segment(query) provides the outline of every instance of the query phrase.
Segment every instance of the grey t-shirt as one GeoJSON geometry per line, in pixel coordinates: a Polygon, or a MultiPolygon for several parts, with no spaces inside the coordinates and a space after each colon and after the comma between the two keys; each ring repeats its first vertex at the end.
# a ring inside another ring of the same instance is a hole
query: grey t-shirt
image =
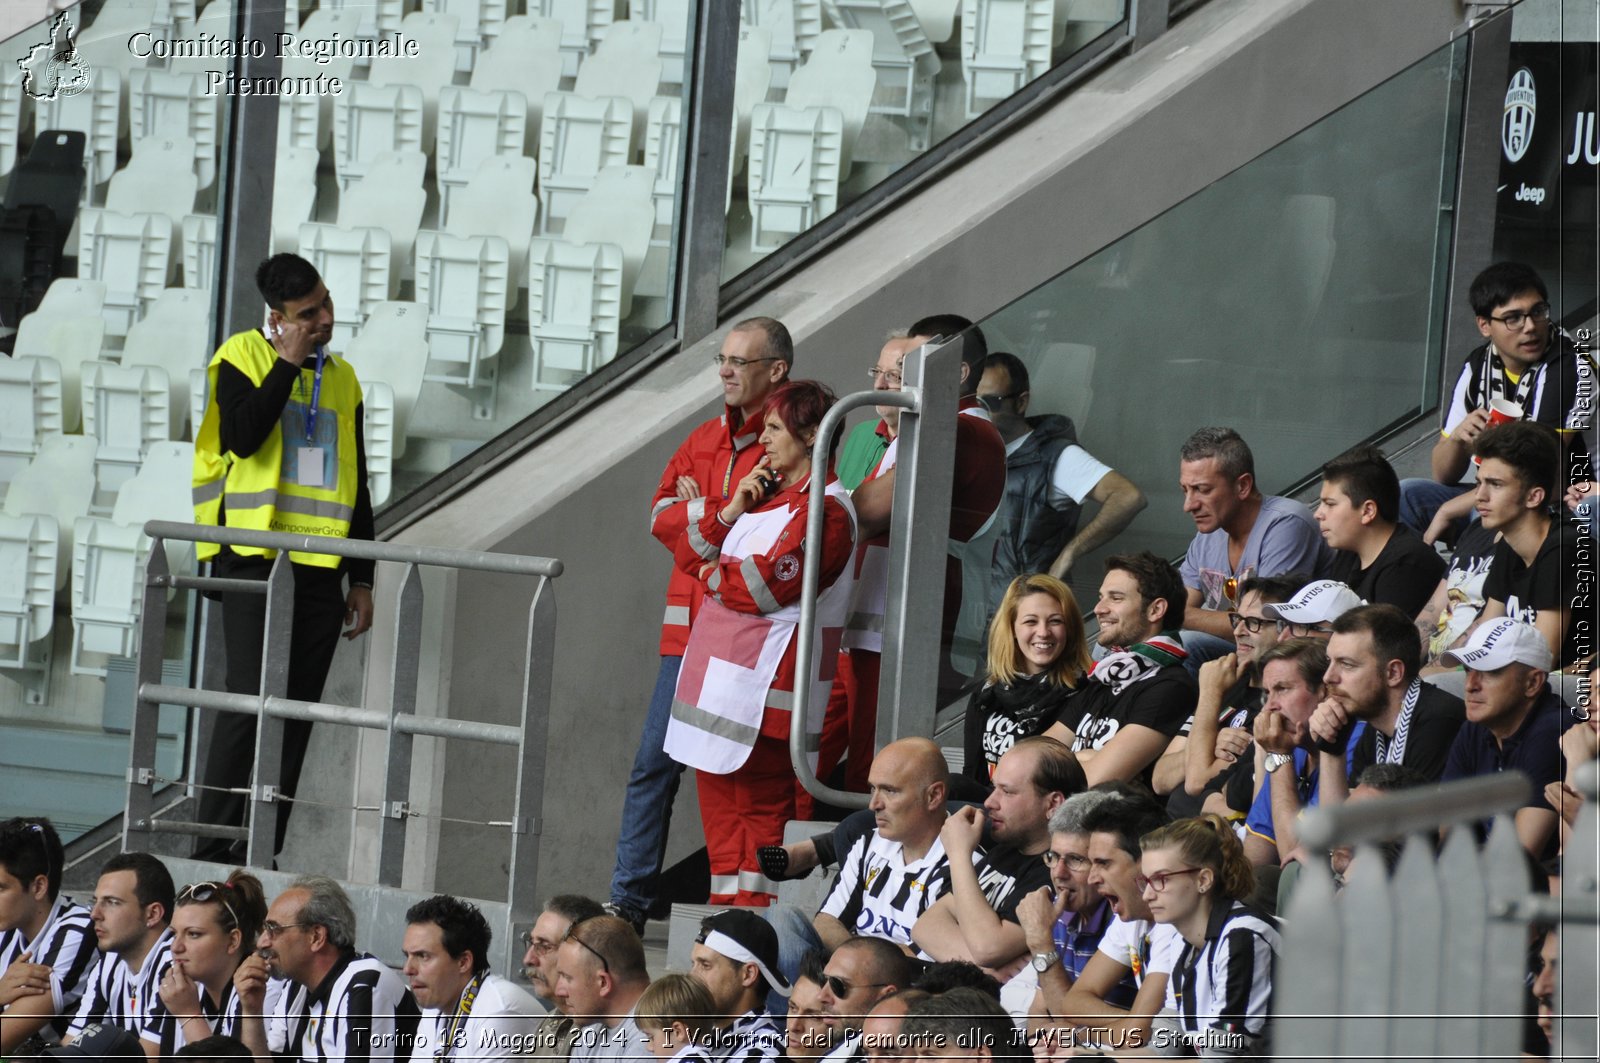
{"type": "Polygon", "coordinates": [[[1227,532],[1222,529],[1195,535],[1180,569],[1185,587],[1201,590],[1202,608],[1216,610],[1228,600],[1224,588],[1229,577],[1235,577],[1241,582],[1248,577],[1281,575],[1295,572],[1306,573],[1308,581],[1325,575],[1331,554],[1309,509],[1300,503],[1280,496],[1264,496],[1260,511],[1248,537],[1237,568],[1229,566],[1227,532]]]}

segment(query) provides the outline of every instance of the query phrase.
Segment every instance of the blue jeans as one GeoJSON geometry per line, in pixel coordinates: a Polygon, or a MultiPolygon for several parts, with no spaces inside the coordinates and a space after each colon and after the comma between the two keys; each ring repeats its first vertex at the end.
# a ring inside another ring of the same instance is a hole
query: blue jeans
{"type": "Polygon", "coordinates": [[[1180,632],[1181,641],[1188,655],[1183,665],[1192,676],[1197,676],[1200,666],[1207,661],[1220,657],[1235,651],[1235,643],[1202,631],[1185,629],[1180,632]]]}
{"type": "MultiPolygon", "coordinates": [[[[1400,497],[1399,520],[1421,536],[1426,532],[1439,508],[1445,503],[1471,489],[1470,485],[1454,484],[1443,484],[1428,478],[1407,478],[1400,482],[1400,497]]],[[[1451,528],[1452,539],[1464,529],[1467,522],[1463,520],[1451,528]]]]}
{"type": "MultiPolygon", "coordinates": [[[[778,941],[778,968],[785,978],[793,985],[805,954],[809,951],[825,948],[814,928],[811,915],[794,905],[779,903],[764,909],[752,909],[764,917],[775,930],[778,941]]],[[[772,993],[768,1008],[787,1006],[782,998],[772,993]]]]}
{"type": "Polygon", "coordinates": [[[610,895],[613,904],[645,916],[656,899],[674,800],[685,767],[664,753],[664,742],[682,659],[677,656],[663,656],[643,727],[640,742],[626,788],[610,895]]]}

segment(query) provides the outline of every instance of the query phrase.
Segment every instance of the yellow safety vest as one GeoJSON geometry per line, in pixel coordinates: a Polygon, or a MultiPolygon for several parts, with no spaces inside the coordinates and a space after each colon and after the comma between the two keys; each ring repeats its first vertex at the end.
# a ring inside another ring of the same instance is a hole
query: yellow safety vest
{"type": "MultiPolygon", "coordinates": [[[[221,450],[220,417],[216,398],[218,366],[226,360],[259,387],[278,358],[277,352],[258,330],[233,335],[218,349],[208,368],[208,403],[196,437],[192,484],[196,524],[297,534],[348,537],[358,490],[356,422],[363,394],[352,366],[331,354],[325,357],[313,439],[307,440],[307,427],[315,380],[315,356],[308,359],[275,428],[256,452],[246,458],[221,450]]],[[[292,562],[328,568],[338,568],[341,559],[333,555],[290,551],[292,562]]],[[[233,546],[236,554],[272,558],[277,551],[262,548],[233,546]]],[[[220,551],[218,543],[197,543],[197,557],[204,561],[220,551]]]]}

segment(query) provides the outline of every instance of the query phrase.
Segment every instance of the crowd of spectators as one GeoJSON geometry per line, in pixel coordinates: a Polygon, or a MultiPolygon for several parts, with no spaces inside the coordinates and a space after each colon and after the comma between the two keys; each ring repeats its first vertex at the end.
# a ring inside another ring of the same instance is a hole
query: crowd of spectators
{"type": "MultiPolygon", "coordinates": [[[[471,903],[439,895],[407,911],[401,972],[362,951],[351,901],[331,878],[304,875],[270,901],[248,871],[178,889],[155,856],[126,852],[106,862],[88,908],[61,893],[62,845],[48,821],[22,818],[0,825],[0,1052],[295,1059],[536,1057],[754,1063],[779,1056],[816,1060],[1160,1054],[1263,1056],[1272,1050],[1271,1004],[1283,913],[1297,877],[1314,868],[1343,882],[1353,854],[1306,851],[1296,829],[1303,809],[1501,772],[1521,772],[1529,791],[1510,828],[1552,889],[1579,802],[1573,772],[1600,748],[1592,619],[1575,590],[1593,575],[1592,482],[1577,408],[1593,401],[1594,368],[1552,324],[1543,282],[1527,268],[1503,263],[1480,275],[1471,293],[1485,345],[1467,357],[1433,453],[1434,481],[1401,481],[1380,450],[1362,445],[1326,463],[1314,507],[1260,491],[1249,444],[1235,428],[1199,427],[1173,457],[1195,535],[1180,565],[1144,550],[1106,557],[1095,602],[1080,604],[1062,578],[1146,508],[1143,491],[1079,446],[1071,420],[1033,410],[1026,365],[987,346],[970,321],[939,314],[892,333],[869,372],[877,390],[897,390],[907,355],[925,343],[958,342],[960,385],[940,658],[941,696],[967,702],[961,747],[947,750],[920,735],[873,748],[900,410],[888,400],[836,450],[817,430],[835,398],[823,383],[791,378],[795,347],[780,321],[754,317],[733,327],[716,359],[725,405],[674,453],[650,506],[651,533],[672,556],[658,675],[627,789],[609,897],[553,896],[527,934],[520,981],[490,970],[490,926],[471,903]],[[657,896],[673,795],[684,767],[695,768],[716,911],[700,926],[687,971],[650,978],[641,937],[657,896]],[[788,762],[790,718],[801,683],[812,685],[806,732],[813,771],[869,794],[869,807],[805,842],[782,844],[784,823],[814,813],[788,762]],[[993,543],[980,586],[988,636],[975,678],[956,673],[950,654],[971,543],[993,543]],[[801,574],[819,572],[818,646],[812,674],[797,674],[801,574]],[[774,903],[778,883],[836,865],[838,872],[816,911],[774,903]],[[822,536],[808,538],[812,477],[824,478],[822,536]]],[[[1540,934],[1529,945],[1529,1051],[1541,1051],[1535,1009],[1549,1010],[1555,946],[1540,934]]]]}

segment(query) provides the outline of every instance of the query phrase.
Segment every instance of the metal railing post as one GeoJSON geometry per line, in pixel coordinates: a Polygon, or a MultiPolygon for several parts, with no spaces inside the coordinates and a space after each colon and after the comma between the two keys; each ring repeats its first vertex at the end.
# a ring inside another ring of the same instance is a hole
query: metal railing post
{"type": "Polygon", "coordinates": [[[1131,6],[1128,20],[1133,41],[1130,51],[1135,51],[1148,46],[1167,31],[1171,16],[1170,8],[1172,0],[1126,0],[1131,6]]]}
{"type": "Polygon", "coordinates": [[[507,891],[509,923],[504,936],[507,948],[513,948],[517,926],[532,924],[538,910],[533,891],[536,884],[546,776],[546,757],[555,649],[556,605],[548,578],[540,579],[530,604],[516,782],[510,838],[507,891]]]}
{"type": "Polygon", "coordinates": [[[263,707],[268,697],[287,697],[288,679],[294,615],[294,574],[288,551],[280,551],[268,577],[259,692],[263,709],[258,714],[254,766],[251,779],[248,824],[247,861],[252,866],[267,867],[273,861],[278,818],[281,813],[280,775],[284,740],[284,725],[282,719],[269,715],[263,707]]]}
{"type": "Polygon", "coordinates": [[[905,385],[920,392],[918,405],[900,415],[893,506],[896,532],[891,534],[876,739],[879,748],[901,736],[932,736],[938,706],[941,644],[946,559],[949,553],[949,530],[962,340],[957,337],[938,346],[925,345],[907,357],[904,368],[905,385]]]}
{"type": "Polygon", "coordinates": [[[398,887],[402,880],[406,840],[410,819],[409,794],[413,749],[413,737],[395,726],[399,716],[414,714],[417,701],[422,633],[423,590],[420,573],[415,564],[407,564],[396,601],[396,623],[390,687],[390,726],[387,732],[385,781],[379,821],[378,884],[398,887]]]}
{"type": "MultiPolygon", "coordinates": [[[[154,810],[155,774],[160,705],[138,692],[135,699],[130,738],[130,763],[127,779],[128,790],[122,842],[123,851],[149,850],[150,825],[154,810]]],[[[137,662],[136,687],[161,682],[167,615],[167,600],[169,571],[163,540],[154,538],[146,561],[140,618],[140,644],[137,662]]]]}
{"type": "MultiPolygon", "coordinates": [[[[811,683],[797,678],[789,739],[791,762],[798,778],[807,791],[819,799],[838,806],[863,808],[868,805],[865,795],[836,790],[819,781],[809,759],[810,745],[806,722],[810,711],[811,683]]],[[[820,551],[809,547],[804,552],[799,618],[796,636],[796,677],[813,675],[816,643],[816,612],[822,561],[820,551]]],[[[920,400],[920,390],[911,388],[895,392],[857,392],[840,398],[823,418],[813,450],[818,453],[829,453],[833,439],[850,411],[865,405],[897,406],[904,410],[915,410],[920,400]]],[[[826,499],[826,477],[813,475],[808,486],[807,545],[822,542],[826,499]]]]}

